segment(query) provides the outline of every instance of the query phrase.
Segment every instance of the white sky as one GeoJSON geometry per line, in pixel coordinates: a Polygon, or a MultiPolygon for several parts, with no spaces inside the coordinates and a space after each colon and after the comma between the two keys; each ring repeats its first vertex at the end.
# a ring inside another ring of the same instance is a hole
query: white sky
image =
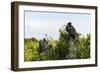
{"type": "Polygon", "coordinates": [[[90,33],[91,29],[90,31],[91,20],[90,22],[91,18],[91,15],[90,14],[86,14],[82,13],[81,14],[75,13],[65,13],[49,12],[43,12],[25,11],[24,15],[25,13],[25,38],[30,38],[34,37],[38,39],[43,39],[45,36],[46,33],[47,35],[52,37],[52,38],[57,40],[58,38],[59,40],[59,28],[62,28],[63,26],[64,25],[68,22],[72,22],[72,25],[76,28],[77,32],[81,33],[81,35],[85,35],[89,33],[90,33]]]}

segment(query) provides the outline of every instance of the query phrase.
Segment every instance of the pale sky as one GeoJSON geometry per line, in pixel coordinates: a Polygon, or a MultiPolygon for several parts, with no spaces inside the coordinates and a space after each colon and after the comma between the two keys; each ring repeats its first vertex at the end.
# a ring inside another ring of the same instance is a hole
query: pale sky
{"type": "Polygon", "coordinates": [[[61,28],[69,22],[72,22],[72,24],[76,29],[77,32],[81,33],[81,35],[85,35],[89,33],[90,33],[91,29],[90,30],[91,25],[90,27],[91,23],[91,15],[89,14],[79,13],[81,14],[77,13],[69,13],[65,12],[67,13],[52,12],[42,12],[30,11],[26,11],[24,12],[25,18],[25,26],[24,24],[25,28],[25,32],[24,30],[25,36],[24,34],[25,38],[30,38],[34,37],[38,39],[43,39],[45,36],[46,33],[49,37],[51,37],[56,40],[60,39],[59,38],[59,28],[61,28]]]}

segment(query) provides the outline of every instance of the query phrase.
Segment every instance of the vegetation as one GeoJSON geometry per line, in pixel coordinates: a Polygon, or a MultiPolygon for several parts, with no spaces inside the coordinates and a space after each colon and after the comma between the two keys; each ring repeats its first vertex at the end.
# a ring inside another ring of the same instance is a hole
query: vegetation
{"type": "Polygon", "coordinates": [[[40,48],[39,43],[40,40],[36,39],[37,38],[25,39],[24,44],[25,44],[24,49],[24,61],[36,61],[51,60],[57,60],[72,59],[85,59],[90,58],[90,34],[87,34],[87,36],[81,36],[77,33],[78,34],[75,39],[76,40],[72,40],[70,43],[70,39],[68,38],[70,38],[64,29],[60,29],[59,32],[60,32],[60,36],[59,40],[52,40],[54,39],[49,40],[51,39],[47,40],[47,41],[50,46],[49,47],[47,50],[40,53],[39,52],[40,48]],[[73,58],[70,57],[71,53],[73,54],[73,52],[76,56],[73,58]],[[70,48],[77,49],[74,51],[70,51],[70,48]],[[71,42],[73,43],[75,44],[71,44],[71,42]]]}

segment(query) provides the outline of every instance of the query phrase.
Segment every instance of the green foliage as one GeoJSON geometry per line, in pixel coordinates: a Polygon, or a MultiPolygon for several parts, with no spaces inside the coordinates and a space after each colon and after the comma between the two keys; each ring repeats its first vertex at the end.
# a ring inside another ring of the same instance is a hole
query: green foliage
{"type": "Polygon", "coordinates": [[[40,40],[38,40],[35,38],[28,39],[24,39],[24,61],[36,61],[51,60],[57,60],[70,59],[70,58],[66,57],[70,55],[70,50],[69,51],[70,46],[74,46],[75,47],[77,51],[75,52],[74,51],[72,52],[71,53],[76,53],[76,59],[83,59],[90,58],[90,34],[87,34],[87,36],[80,36],[78,32],[77,34],[79,35],[77,35],[75,40],[73,40],[74,45],[70,43],[70,39],[68,38],[70,38],[64,29],[61,29],[59,30],[60,36],[59,40],[55,40],[51,39],[47,40],[48,41],[48,45],[51,45],[51,47],[50,47],[45,51],[41,53],[39,53],[39,48],[40,50],[39,43],[40,40]]]}
{"type": "Polygon", "coordinates": [[[25,42],[24,50],[24,60],[27,61],[32,61],[39,60],[38,50],[39,46],[39,44],[37,40],[29,39],[25,39],[25,40],[24,44],[25,42]]]}
{"type": "Polygon", "coordinates": [[[49,48],[48,50],[43,52],[43,53],[40,54],[40,60],[55,60],[56,58],[56,56],[53,48],[49,48]]]}
{"type": "Polygon", "coordinates": [[[69,39],[68,35],[64,30],[60,29],[59,31],[60,33],[60,37],[58,43],[57,41],[57,46],[55,50],[55,52],[58,56],[58,59],[65,59],[66,55],[68,55],[69,49],[69,39]]]}
{"type": "Polygon", "coordinates": [[[80,38],[80,40],[79,47],[80,47],[77,52],[77,58],[81,58],[82,59],[86,58],[90,58],[90,34],[86,34],[88,35],[85,37],[80,38]]]}

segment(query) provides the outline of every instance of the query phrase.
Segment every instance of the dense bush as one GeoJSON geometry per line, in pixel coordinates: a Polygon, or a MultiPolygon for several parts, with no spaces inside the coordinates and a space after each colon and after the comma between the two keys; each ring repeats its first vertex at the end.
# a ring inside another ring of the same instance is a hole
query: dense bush
{"type": "Polygon", "coordinates": [[[34,61],[39,60],[38,50],[39,46],[39,44],[37,40],[29,39],[25,39],[25,40],[24,44],[25,42],[24,50],[24,60],[27,61],[34,61]]]}
{"type": "Polygon", "coordinates": [[[87,36],[83,36],[77,35],[75,40],[74,40],[71,42],[75,44],[71,44],[70,39],[68,38],[70,38],[64,29],[61,29],[59,30],[60,36],[59,40],[55,40],[51,39],[47,40],[49,45],[51,45],[51,47],[50,47],[45,51],[41,53],[39,53],[39,49],[40,49],[39,45],[39,41],[41,41],[34,38],[29,39],[25,39],[24,44],[25,45],[24,48],[24,61],[36,61],[51,60],[59,60],[68,59],[72,59],[70,56],[72,52],[72,54],[74,53],[77,55],[73,58],[78,59],[83,59],[90,58],[90,34],[87,34],[87,36]],[[72,51],[68,50],[71,48],[76,49],[76,51],[72,51]]]}
{"type": "Polygon", "coordinates": [[[80,38],[79,48],[78,49],[77,54],[77,58],[85,59],[86,58],[90,58],[90,34],[86,34],[88,35],[85,37],[80,38]]]}

